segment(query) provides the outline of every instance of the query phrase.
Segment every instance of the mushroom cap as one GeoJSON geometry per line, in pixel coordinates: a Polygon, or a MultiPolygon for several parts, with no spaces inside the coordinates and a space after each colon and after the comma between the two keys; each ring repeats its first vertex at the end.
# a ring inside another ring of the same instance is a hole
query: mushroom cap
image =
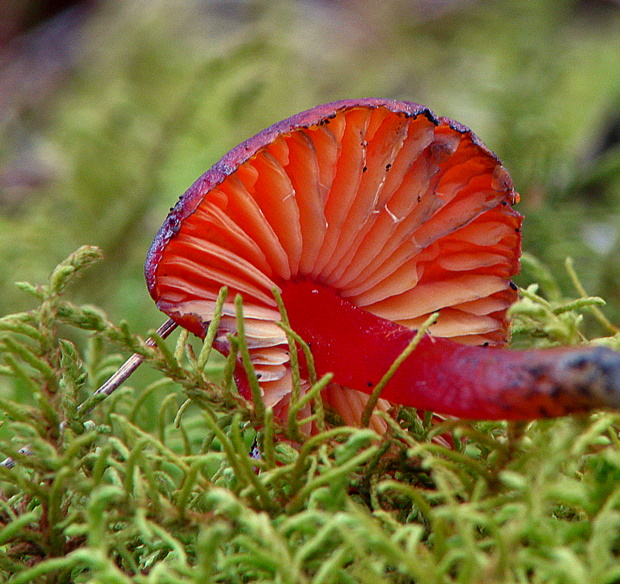
{"type": "MultiPolygon", "coordinates": [[[[233,300],[236,294],[243,295],[246,338],[267,405],[285,409],[292,385],[286,337],[275,323],[281,319],[271,290],[296,281],[309,280],[333,289],[343,298],[373,314],[415,329],[433,312],[440,310],[440,316],[430,333],[472,345],[502,345],[508,340],[507,309],[518,297],[511,279],[519,270],[521,216],[510,206],[519,200],[509,176],[497,158],[470,129],[452,120],[435,116],[428,108],[414,103],[381,99],[358,99],[324,104],[277,123],[234,148],[193,184],[172,209],[149,250],[145,267],[148,288],[158,307],[180,325],[203,338],[212,315],[219,288],[228,286],[229,296],[220,325],[219,346],[226,347],[226,335],[236,330],[233,300]]],[[[358,420],[367,396],[356,391],[332,386],[324,395],[349,424],[358,420]]]]}

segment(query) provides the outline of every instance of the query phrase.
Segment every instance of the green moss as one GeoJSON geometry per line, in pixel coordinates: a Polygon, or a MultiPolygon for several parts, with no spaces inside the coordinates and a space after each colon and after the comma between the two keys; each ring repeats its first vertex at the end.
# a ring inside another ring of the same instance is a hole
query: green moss
{"type": "MultiPolygon", "coordinates": [[[[620,578],[620,465],[619,416],[605,413],[529,424],[437,422],[403,408],[382,437],[367,429],[337,427],[303,439],[300,447],[274,436],[300,437],[300,427],[275,427],[270,409],[253,408],[236,394],[226,374],[215,384],[204,371],[214,372],[203,351],[197,358],[186,334],[180,335],[174,350],[159,341],[155,349],[92,306],[72,304],[66,297],[72,280],[101,256],[95,247],[83,247],[58,266],[46,285],[19,285],[39,303],[33,310],[0,318],[0,373],[13,382],[13,399],[1,398],[0,453],[13,459],[0,467],[0,571],[13,582],[191,583],[224,582],[342,583],[545,582],[611,583],[620,578]],[[119,362],[113,348],[138,352],[160,376],[154,383],[122,387],[90,412],[82,403],[119,362]],[[69,340],[73,331],[85,331],[90,339],[84,351],[69,340]],[[250,455],[255,439],[263,455],[259,460],[250,455]],[[439,435],[453,443],[450,449],[432,440],[439,435]]],[[[546,300],[530,289],[513,309],[519,336],[533,344],[582,341],[582,315],[602,303],[598,299],[546,300]]],[[[552,291],[558,286],[541,265],[529,259],[552,291]]],[[[614,336],[596,341],[617,344],[614,336]]]]}

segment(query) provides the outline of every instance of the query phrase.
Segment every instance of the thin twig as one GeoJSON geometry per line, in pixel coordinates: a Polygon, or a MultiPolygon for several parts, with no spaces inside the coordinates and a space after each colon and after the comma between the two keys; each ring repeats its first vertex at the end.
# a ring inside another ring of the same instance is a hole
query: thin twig
{"type": "MultiPolygon", "coordinates": [[[[89,413],[96,403],[84,410],[85,405],[92,401],[96,396],[109,396],[121,385],[125,382],[144,360],[141,355],[134,353],[125,362],[110,378],[95,391],[93,395],[79,406],[76,411],[89,413]]],[[[171,319],[170,318],[157,329],[156,334],[164,340],[170,333],[174,331],[178,324],[171,319]]],[[[146,345],[150,347],[155,347],[157,343],[151,338],[146,339],[146,345]]]]}

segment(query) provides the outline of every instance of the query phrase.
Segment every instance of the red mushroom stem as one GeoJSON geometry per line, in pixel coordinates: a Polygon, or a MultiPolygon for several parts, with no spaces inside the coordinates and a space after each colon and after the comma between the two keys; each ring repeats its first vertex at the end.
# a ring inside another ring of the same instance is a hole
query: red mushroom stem
{"type": "MultiPolygon", "coordinates": [[[[414,351],[400,366],[380,395],[393,403],[470,419],[498,419],[527,420],[589,411],[595,408],[620,408],[620,354],[604,347],[579,347],[555,349],[514,350],[489,347],[466,346],[450,340],[424,335],[414,351]]],[[[334,291],[307,280],[286,282],[282,287],[282,296],[291,326],[310,345],[318,374],[334,373],[334,382],[369,394],[415,335],[415,331],[361,309],[340,297],[334,291]]]]}

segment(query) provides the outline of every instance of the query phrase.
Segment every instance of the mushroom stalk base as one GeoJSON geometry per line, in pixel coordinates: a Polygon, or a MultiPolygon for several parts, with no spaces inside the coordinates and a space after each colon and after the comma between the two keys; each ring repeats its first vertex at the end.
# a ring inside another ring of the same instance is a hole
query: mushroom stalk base
{"type": "MultiPolygon", "coordinates": [[[[425,335],[414,351],[402,364],[387,384],[381,396],[393,403],[469,419],[496,419],[527,420],[586,412],[595,409],[620,409],[620,353],[601,347],[580,347],[516,351],[504,348],[467,346],[446,339],[425,335]]],[[[415,331],[374,315],[339,297],[334,291],[307,280],[288,282],[282,286],[282,296],[292,328],[310,345],[318,375],[333,372],[335,383],[369,394],[414,336],[415,331]]]]}

